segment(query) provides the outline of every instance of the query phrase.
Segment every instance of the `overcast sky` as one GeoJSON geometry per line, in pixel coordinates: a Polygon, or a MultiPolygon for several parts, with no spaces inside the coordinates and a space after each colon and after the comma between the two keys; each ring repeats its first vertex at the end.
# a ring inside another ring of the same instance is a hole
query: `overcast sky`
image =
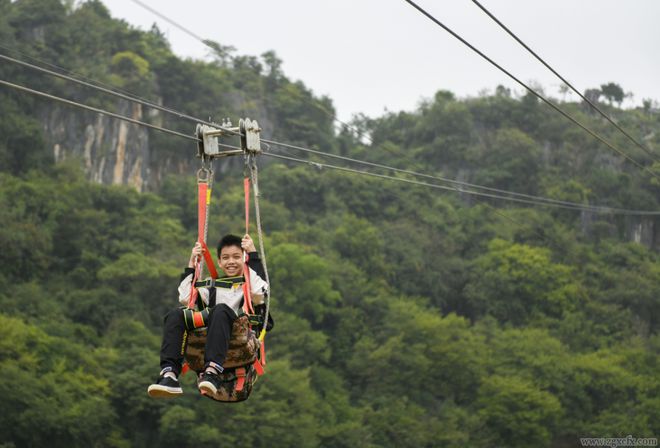
{"type": "MultiPolygon", "coordinates": [[[[460,97],[475,96],[485,89],[491,91],[500,83],[522,93],[522,88],[402,0],[253,0],[245,1],[213,0],[141,0],[202,37],[236,47],[238,54],[258,55],[273,49],[284,62],[283,69],[288,77],[301,80],[317,94],[331,97],[341,119],[348,120],[355,112],[377,117],[385,111],[413,110],[422,98],[430,98],[438,89],[450,90],[460,97]]],[[[627,105],[640,104],[643,98],[660,99],[660,1],[656,0],[517,0],[479,1],[560,73],[582,91],[613,80],[635,96],[627,105]]],[[[418,4],[521,79],[542,85],[546,93],[558,97],[559,81],[469,0],[417,0],[418,4]]],[[[203,44],[129,0],[104,0],[112,15],[142,29],[149,29],[154,22],[167,36],[175,53],[183,57],[208,58],[208,50],[203,44]]]]}

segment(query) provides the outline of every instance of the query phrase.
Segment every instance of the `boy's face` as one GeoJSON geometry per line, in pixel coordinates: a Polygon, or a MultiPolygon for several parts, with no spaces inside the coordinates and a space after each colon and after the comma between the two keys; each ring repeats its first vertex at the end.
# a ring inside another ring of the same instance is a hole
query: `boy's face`
{"type": "Polygon", "coordinates": [[[221,249],[220,256],[218,262],[220,269],[228,276],[232,277],[241,275],[243,271],[244,260],[243,251],[239,246],[226,246],[221,249]]]}

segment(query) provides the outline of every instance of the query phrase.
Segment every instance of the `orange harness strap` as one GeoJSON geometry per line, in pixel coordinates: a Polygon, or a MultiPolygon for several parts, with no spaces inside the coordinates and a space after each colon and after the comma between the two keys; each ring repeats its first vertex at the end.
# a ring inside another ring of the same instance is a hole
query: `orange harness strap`
{"type": "MultiPolygon", "coordinates": [[[[198,177],[198,241],[203,244],[204,244],[207,209],[208,201],[210,198],[208,186],[208,180],[200,180],[198,177]]],[[[201,261],[196,261],[195,266],[195,272],[192,283],[190,296],[187,307],[191,309],[195,307],[198,292],[194,285],[201,275],[201,261]]]]}
{"type": "MultiPolygon", "coordinates": [[[[198,241],[201,245],[203,249],[203,258],[206,265],[212,278],[216,279],[218,274],[210,252],[205,240],[205,230],[207,219],[208,208],[211,198],[211,191],[208,178],[205,180],[198,179],[198,241]]],[[[193,279],[190,297],[188,304],[188,308],[194,308],[198,294],[198,290],[194,286],[195,282],[198,281],[201,275],[202,261],[198,260],[195,266],[195,274],[193,279]]]]}
{"type": "Polygon", "coordinates": [[[239,392],[243,390],[245,384],[246,374],[246,369],[244,368],[238,368],[235,370],[236,378],[237,376],[237,381],[235,387],[235,391],[239,392]]]}
{"type": "Polygon", "coordinates": [[[262,364],[259,360],[255,360],[253,364],[253,368],[254,367],[257,374],[258,375],[260,376],[264,374],[264,368],[262,364]]]}
{"type": "Polygon", "coordinates": [[[215,265],[208,247],[204,241],[200,241],[203,249],[203,255],[208,269],[211,277],[214,279],[218,279],[218,273],[216,269],[215,265]]]}
{"type": "MultiPolygon", "coordinates": [[[[251,297],[251,291],[250,270],[248,264],[249,258],[246,253],[245,258],[244,269],[243,267],[245,282],[243,286],[244,300],[243,308],[246,314],[254,314],[251,297]]],[[[249,233],[249,213],[250,203],[249,199],[250,189],[250,180],[247,176],[244,180],[245,213],[245,222],[246,234],[249,233]]]]}

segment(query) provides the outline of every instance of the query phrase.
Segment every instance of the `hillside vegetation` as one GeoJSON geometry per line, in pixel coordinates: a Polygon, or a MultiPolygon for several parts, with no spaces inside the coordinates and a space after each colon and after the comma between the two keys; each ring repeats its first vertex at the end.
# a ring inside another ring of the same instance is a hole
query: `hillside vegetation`
{"type": "MultiPolygon", "coordinates": [[[[152,401],[145,388],[157,377],[162,315],[177,303],[178,277],[197,235],[194,173],[166,175],[152,192],[139,193],[129,187],[89,182],[80,159],[55,164],[39,113],[48,103],[2,87],[0,93],[0,439],[1,447],[50,446],[178,447],[182,446],[401,447],[576,446],[579,437],[660,436],[660,273],[657,219],[525,206],[302,165],[286,165],[261,156],[260,185],[268,264],[273,280],[272,310],[277,324],[267,338],[268,364],[249,401],[239,405],[219,405],[198,395],[191,374],[183,378],[185,397],[175,401],[152,401]],[[643,245],[634,241],[635,229],[644,229],[643,245]]],[[[629,164],[529,95],[519,97],[499,87],[490,95],[462,99],[442,90],[412,111],[354,118],[354,128],[333,129],[331,99],[317,97],[302,83],[287,79],[274,52],[257,57],[236,55],[221,44],[212,62],[179,59],[157,28],[144,33],[110,17],[102,3],[92,0],[75,8],[55,0],[0,0],[0,43],[98,80],[162,101],[164,105],[200,117],[251,116],[263,123],[265,136],[342,155],[514,191],[582,203],[631,209],[660,210],[660,184],[649,174],[629,164]]],[[[216,179],[209,234],[211,242],[228,232],[240,233],[243,225],[242,168],[238,160],[216,179]]],[[[2,62],[0,78],[113,110],[116,100],[2,62]]],[[[604,103],[601,107],[657,153],[660,115],[653,107],[626,110],[604,103]]],[[[660,176],[660,165],[578,102],[565,102],[561,105],[660,176]]],[[[193,158],[195,144],[149,130],[154,164],[193,158]]],[[[192,123],[156,114],[148,119],[189,134],[192,123]]]]}

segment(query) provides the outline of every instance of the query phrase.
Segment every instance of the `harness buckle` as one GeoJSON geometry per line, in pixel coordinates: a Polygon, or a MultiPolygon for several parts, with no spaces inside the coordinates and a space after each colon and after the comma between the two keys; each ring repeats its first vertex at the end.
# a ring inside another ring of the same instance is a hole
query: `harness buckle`
{"type": "Polygon", "coordinates": [[[263,316],[259,315],[249,314],[247,314],[249,324],[253,326],[259,326],[263,325],[263,320],[264,322],[263,316]]]}
{"type": "Polygon", "coordinates": [[[211,278],[207,278],[207,279],[200,281],[196,281],[194,286],[197,288],[202,288],[206,287],[207,288],[211,288],[215,287],[216,281],[215,279],[211,278]]]}

